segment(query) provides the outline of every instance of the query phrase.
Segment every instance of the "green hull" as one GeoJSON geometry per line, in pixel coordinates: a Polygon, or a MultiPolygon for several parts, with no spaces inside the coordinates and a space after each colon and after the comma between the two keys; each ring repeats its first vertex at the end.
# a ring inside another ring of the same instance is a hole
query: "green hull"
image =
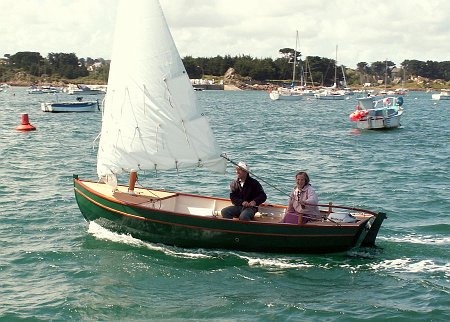
{"type": "Polygon", "coordinates": [[[110,230],[121,233],[127,233],[134,237],[147,241],[189,248],[214,248],[261,252],[294,253],[328,253],[345,251],[360,245],[373,246],[379,228],[385,216],[383,213],[353,225],[299,225],[258,222],[256,221],[246,222],[217,218],[213,216],[200,216],[164,211],[116,201],[86,187],[83,182],[75,178],[74,185],[76,199],[80,210],[87,221],[93,221],[110,230]]]}

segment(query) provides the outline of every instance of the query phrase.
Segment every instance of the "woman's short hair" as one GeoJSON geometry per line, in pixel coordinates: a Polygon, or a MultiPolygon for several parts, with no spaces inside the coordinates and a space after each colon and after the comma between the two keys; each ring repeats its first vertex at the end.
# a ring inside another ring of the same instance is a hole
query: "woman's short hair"
{"type": "Polygon", "coordinates": [[[303,175],[305,179],[305,185],[309,184],[310,180],[308,174],[304,171],[299,171],[296,175],[296,177],[300,175],[303,175]]]}

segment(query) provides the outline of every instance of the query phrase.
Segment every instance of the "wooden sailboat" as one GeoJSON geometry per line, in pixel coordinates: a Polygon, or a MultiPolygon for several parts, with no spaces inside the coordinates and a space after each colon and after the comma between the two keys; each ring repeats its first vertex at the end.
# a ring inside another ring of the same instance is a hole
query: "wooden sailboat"
{"type": "Polygon", "coordinates": [[[74,190],[79,209],[87,221],[93,221],[113,231],[127,233],[142,240],[184,247],[218,248],[265,252],[320,253],[345,251],[357,246],[373,246],[379,229],[386,216],[382,213],[331,204],[321,205],[323,220],[300,224],[279,223],[286,206],[262,204],[253,222],[225,219],[221,217],[220,210],[231,204],[229,199],[152,189],[135,188],[136,172],[202,167],[215,171],[224,172],[227,158],[221,153],[208,122],[196,101],[195,94],[172,38],[159,3],[155,0],[136,0],[131,4],[127,1],[120,1],[116,33],[103,116],[97,161],[98,181],[82,180],[74,174],[74,190]],[[131,174],[128,185],[117,185],[117,175],[124,172],[131,174]],[[343,220],[350,212],[352,220],[343,220]]]}

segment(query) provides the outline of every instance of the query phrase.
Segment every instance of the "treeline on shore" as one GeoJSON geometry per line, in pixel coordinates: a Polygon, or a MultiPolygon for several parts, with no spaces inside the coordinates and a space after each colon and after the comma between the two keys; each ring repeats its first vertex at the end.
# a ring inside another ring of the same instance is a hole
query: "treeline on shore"
{"type": "MultiPolygon", "coordinates": [[[[231,56],[201,57],[195,58],[188,55],[182,59],[190,79],[202,78],[206,75],[221,77],[226,73],[229,68],[233,68],[236,74],[245,80],[264,82],[275,82],[292,80],[293,62],[297,61],[295,79],[299,82],[302,78],[307,85],[318,86],[329,86],[333,84],[336,76],[337,82],[343,84],[344,78],[347,86],[360,86],[365,83],[380,84],[387,80],[387,84],[400,79],[405,81],[419,77],[446,82],[450,81],[450,61],[439,62],[433,61],[405,60],[398,67],[393,61],[377,61],[372,63],[362,62],[358,63],[355,70],[344,66],[335,66],[335,60],[316,56],[308,56],[302,59],[301,53],[296,52],[298,58],[294,59],[294,50],[289,48],[279,49],[283,57],[278,59],[266,58],[254,58],[248,55],[231,56]]],[[[13,55],[6,54],[0,65],[0,82],[8,82],[15,80],[22,80],[29,83],[48,82],[76,82],[76,80],[88,83],[107,84],[110,62],[101,58],[79,58],[73,53],[50,53],[44,59],[39,52],[19,52],[13,55]]]]}
{"type": "MultiPolygon", "coordinates": [[[[236,74],[254,80],[265,82],[272,80],[283,80],[288,81],[292,79],[293,72],[294,50],[286,48],[279,51],[285,57],[276,59],[268,58],[259,59],[244,55],[240,56],[218,56],[211,58],[202,57],[196,58],[188,56],[183,59],[186,69],[191,78],[199,78],[203,75],[223,75],[230,67],[234,68],[236,74]]],[[[365,83],[377,84],[386,82],[391,83],[396,79],[406,81],[418,78],[424,78],[446,82],[450,81],[450,61],[441,62],[433,61],[405,60],[398,67],[393,61],[377,61],[372,63],[362,62],[358,63],[355,70],[344,66],[336,66],[336,76],[337,82],[343,84],[344,79],[348,86],[360,86],[365,83]]],[[[334,84],[335,78],[335,60],[316,56],[308,56],[303,60],[298,52],[295,80],[299,81],[303,78],[306,85],[319,86],[329,86],[334,84]]]]}
{"type": "Polygon", "coordinates": [[[18,52],[13,55],[6,54],[4,59],[1,60],[0,69],[0,81],[3,83],[7,82],[26,83],[32,84],[44,82],[48,83],[69,82],[77,80],[81,80],[86,83],[93,83],[106,84],[109,72],[109,62],[101,58],[94,59],[90,58],[79,58],[73,53],[49,53],[45,59],[39,52],[18,52]]]}

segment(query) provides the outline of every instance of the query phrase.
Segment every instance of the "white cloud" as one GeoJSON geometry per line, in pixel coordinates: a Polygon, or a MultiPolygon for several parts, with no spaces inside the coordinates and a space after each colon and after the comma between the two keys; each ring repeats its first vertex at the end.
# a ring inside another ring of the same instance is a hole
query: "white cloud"
{"type": "MultiPolygon", "coordinates": [[[[278,57],[278,49],[295,46],[295,31],[299,29],[300,41],[300,50],[303,54],[331,58],[335,58],[335,46],[339,45],[338,62],[354,68],[360,61],[371,62],[387,59],[399,64],[406,59],[444,61],[449,60],[450,19],[450,2],[443,0],[426,1],[412,0],[334,0],[245,0],[160,0],[181,56],[207,57],[245,54],[255,57],[278,57]]],[[[110,58],[113,37],[116,0],[20,0],[10,1],[2,0],[0,15],[1,27],[0,38],[0,55],[22,51],[37,51],[45,56],[49,52],[75,52],[79,57],[110,58]]],[[[131,6],[134,0],[128,0],[131,6]]]]}

